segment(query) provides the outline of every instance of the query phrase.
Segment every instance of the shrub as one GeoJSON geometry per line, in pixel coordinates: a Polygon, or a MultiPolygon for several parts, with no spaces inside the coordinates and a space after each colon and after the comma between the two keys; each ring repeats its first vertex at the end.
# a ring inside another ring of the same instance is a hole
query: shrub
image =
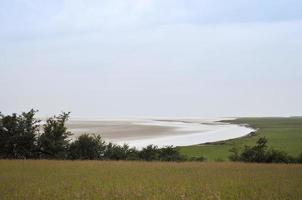
{"type": "Polygon", "coordinates": [[[302,153],[301,153],[296,160],[297,163],[302,163],[302,153]]]}
{"type": "Polygon", "coordinates": [[[182,159],[177,149],[172,146],[165,146],[167,147],[160,148],[159,151],[159,160],[164,161],[180,161],[182,159]]]}
{"type": "Polygon", "coordinates": [[[127,153],[126,160],[139,160],[140,159],[139,155],[139,151],[135,148],[131,148],[127,151],[126,155],[127,153]]]}
{"type": "Polygon", "coordinates": [[[262,137],[263,138],[259,138],[255,146],[245,146],[241,152],[238,147],[230,149],[231,154],[229,158],[233,161],[253,162],[264,163],[289,163],[298,162],[299,158],[297,159],[296,159],[290,156],[285,152],[273,149],[272,148],[268,150],[267,145],[267,139],[262,137]]]}
{"type": "Polygon", "coordinates": [[[107,144],[105,149],[104,156],[105,159],[114,160],[126,160],[127,156],[127,152],[129,148],[129,146],[128,145],[124,145],[122,146],[111,143],[109,143],[107,144]]]}
{"type": "Polygon", "coordinates": [[[271,150],[267,152],[267,156],[266,161],[268,163],[290,163],[294,162],[294,158],[293,158],[286,153],[287,152],[280,151],[273,149],[271,149],[271,150]]]}
{"type": "Polygon", "coordinates": [[[80,136],[79,135],[78,139],[71,143],[68,152],[68,157],[71,159],[79,159],[86,160],[84,159],[95,160],[100,159],[103,157],[105,148],[105,143],[98,134],[98,136],[94,135],[96,134],[91,135],[87,134],[84,134],[80,136]]]}
{"type": "Polygon", "coordinates": [[[139,155],[140,159],[148,161],[157,160],[159,159],[159,151],[157,146],[152,145],[148,145],[148,146],[142,149],[139,153],[139,155]]]}

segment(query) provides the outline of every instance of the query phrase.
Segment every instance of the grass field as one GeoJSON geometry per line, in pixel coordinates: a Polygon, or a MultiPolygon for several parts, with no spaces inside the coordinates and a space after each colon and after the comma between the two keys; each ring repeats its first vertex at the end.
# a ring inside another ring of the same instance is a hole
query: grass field
{"type": "Polygon", "coordinates": [[[220,163],[209,162],[203,163],[192,162],[178,163],[156,162],[94,161],[53,161],[39,160],[35,161],[31,160],[0,160],[0,199],[119,199],[247,199],[283,199],[301,199],[302,193],[302,165],[266,164],[220,163]]]}
{"type": "Polygon", "coordinates": [[[265,136],[268,140],[268,145],[278,150],[284,151],[293,156],[297,156],[302,153],[302,117],[292,117],[288,118],[240,118],[235,120],[227,121],[231,123],[242,124],[247,124],[256,129],[258,129],[256,136],[250,137],[245,137],[226,141],[221,144],[200,145],[196,145],[184,147],[180,147],[180,152],[185,155],[190,156],[205,156],[209,160],[228,160],[228,156],[230,155],[229,150],[234,146],[254,145],[259,137],[265,136]]]}

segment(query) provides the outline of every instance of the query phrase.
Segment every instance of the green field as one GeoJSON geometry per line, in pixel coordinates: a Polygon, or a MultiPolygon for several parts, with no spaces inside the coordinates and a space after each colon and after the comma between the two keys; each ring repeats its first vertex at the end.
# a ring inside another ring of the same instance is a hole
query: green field
{"type": "Polygon", "coordinates": [[[267,199],[301,199],[302,193],[302,165],[266,164],[222,163],[207,162],[203,163],[193,162],[176,163],[162,162],[101,161],[67,161],[27,160],[0,160],[0,199],[112,199],[233,199],[267,199]]]}
{"type": "Polygon", "coordinates": [[[198,145],[189,146],[180,148],[181,153],[190,157],[193,156],[203,156],[210,160],[228,160],[228,156],[230,155],[229,149],[235,146],[254,145],[259,137],[265,136],[268,140],[268,145],[278,150],[284,151],[293,156],[297,156],[302,153],[302,117],[292,117],[288,118],[240,118],[235,120],[227,121],[227,122],[239,124],[247,124],[252,127],[259,130],[256,132],[256,136],[239,138],[223,142],[222,144],[198,145]]]}

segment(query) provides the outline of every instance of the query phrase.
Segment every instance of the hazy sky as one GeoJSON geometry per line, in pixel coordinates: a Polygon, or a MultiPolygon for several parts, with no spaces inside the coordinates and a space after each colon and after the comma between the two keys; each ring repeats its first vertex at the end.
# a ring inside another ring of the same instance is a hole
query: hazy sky
{"type": "Polygon", "coordinates": [[[202,117],[276,115],[302,115],[302,0],[296,0],[130,0],[0,0],[0,111],[7,114],[37,108],[42,116],[58,113],[63,110],[72,112],[72,116],[77,117],[202,117]]]}

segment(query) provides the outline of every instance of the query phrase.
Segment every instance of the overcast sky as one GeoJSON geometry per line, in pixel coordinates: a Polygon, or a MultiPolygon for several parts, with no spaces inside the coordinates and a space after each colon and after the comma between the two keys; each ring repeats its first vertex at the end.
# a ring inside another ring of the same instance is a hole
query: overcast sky
{"type": "Polygon", "coordinates": [[[0,0],[0,111],[6,114],[23,111],[33,108],[39,109],[41,116],[51,115],[63,111],[71,111],[73,117],[95,118],[100,117],[198,117],[302,115],[302,0],[296,0],[173,0],[17,0],[0,0]]]}

